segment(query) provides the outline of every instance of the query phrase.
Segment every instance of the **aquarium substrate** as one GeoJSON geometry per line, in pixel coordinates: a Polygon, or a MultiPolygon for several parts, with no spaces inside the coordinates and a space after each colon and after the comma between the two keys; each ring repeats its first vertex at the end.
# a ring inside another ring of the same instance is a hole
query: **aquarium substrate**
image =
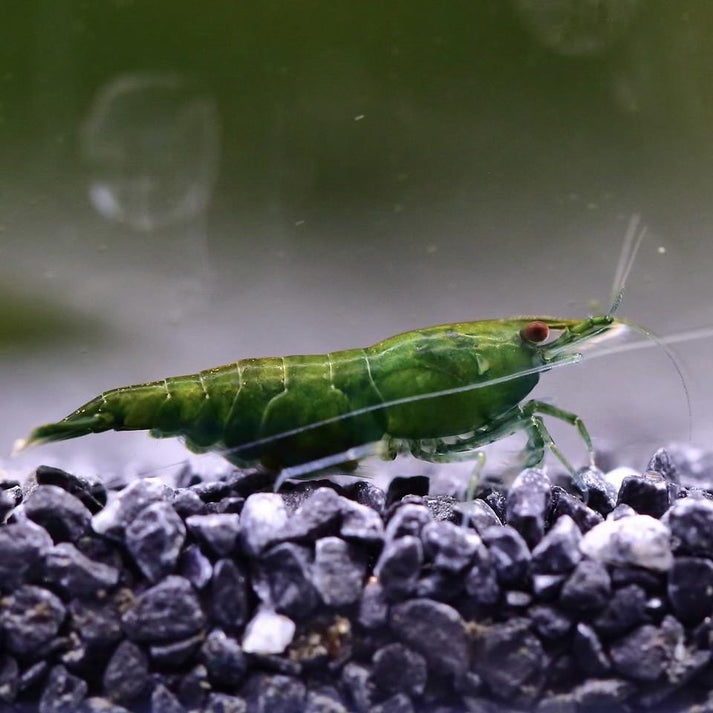
{"type": "Polygon", "coordinates": [[[617,480],[616,472],[586,471],[587,505],[564,479],[533,469],[523,471],[509,488],[492,479],[481,484],[470,504],[450,495],[430,495],[428,477],[397,477],[385,491],[362,479],[341,486],[325,478],[272,491],[270,474],[257,470],[232,472],[212,482],[184,476],[178,488],[151,477],[108,492],[102,483],[43,466],[25,483],[0,481],[0,711],[205,713],[493,713],[524,710],[542,713],[713,712],[713,494],[713,470],[693,465],[679,452],[657,451],[646,471],[617,480]]]}

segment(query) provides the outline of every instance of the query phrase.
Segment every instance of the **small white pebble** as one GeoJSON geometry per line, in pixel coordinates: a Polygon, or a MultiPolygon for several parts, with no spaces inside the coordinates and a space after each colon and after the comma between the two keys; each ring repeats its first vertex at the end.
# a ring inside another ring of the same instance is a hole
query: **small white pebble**
{"type": "Polygon", "coordinates": [[[242,641],[242,648],[245,653],[264,654],[281,654],[292,641],[295,633],[296,625],[292,620],[285,616],[268,609],[260,609],[247,625],[242,641]]]}

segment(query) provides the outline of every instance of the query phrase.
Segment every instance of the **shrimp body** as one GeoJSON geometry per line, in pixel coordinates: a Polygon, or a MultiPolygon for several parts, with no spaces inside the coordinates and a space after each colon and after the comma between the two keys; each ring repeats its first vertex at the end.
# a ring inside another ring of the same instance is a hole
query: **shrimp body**
{"type": "Polygon", "coordinates": [[[58,422],[39,427],[30,436],[25,445],[71,438],[109,430],[149,430],[154,437],[182,437],[193,452],[217,451],[239,466],[260,464],[276,471],[312,463],[357,461],[355,450],[373,443],[373,452],[389,458],[403,451],[429,461],[471,459],[478,447],[524,428],[530,436],[528,464],[540,461],[546,444],[570,467],[550,440],[538,412],[565,419],[579,428],[591,453],[591,441],[578,417],[540,402],[521,403],[537,384],[541,372],[566,359],[571,360],[578,344],[609,331],[620,323],[609,315],[580,320],[525,317],[442,325],[403,333],[366,348],[316,355],[250,359],[188,375],[106,391],[58,422]],[[546,342],[550,330],[562,331],[554,341],[546,342]]]}

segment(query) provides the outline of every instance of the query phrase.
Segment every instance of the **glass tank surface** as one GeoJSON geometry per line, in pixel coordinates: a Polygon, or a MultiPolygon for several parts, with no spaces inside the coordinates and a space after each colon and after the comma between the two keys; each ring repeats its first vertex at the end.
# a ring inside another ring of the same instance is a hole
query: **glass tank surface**
{"type": "MultiPolygon", "coordinates": [[[[655,449],[672,441],[708,448],[713,430],[713,382],[710,377],[713,317],[713,49],[713,7],[708,3],[625,0],[489,1],[453,4],[282,2],[214,3],[38,0],[4,9],[0,114],[0,381],[5,415],[0,421],[0,464],[9,473],[27,473],[42,462],[107,477],[127,471],[161,473],[188,457],[178,440],[152,440],[144,433],[108,433],[37,447],[10,459],[13,443],[39,425],[58,420],[103,391],[256,357],[323,353],[371,345],[389,336],[429,325],[524,315],[580,318],[608,312],[627,230],[634,224],[645,230],[616,316],[641,325],[671,345],[675,364],[660,345],[633,332],[587,350],[581,362],[543,373],[533,396],[582,416],[599,452],[615,454],[613,462],[642,469],[655,449]],[[602,353],[646,341],[648,347],[602,353]]],[[[548,421],[557,443],[577,467],[586,463],[586,451],[571,425],[548,421]]],[[[505,462],[523,445],[517,437],[503,443],[505,462]]],[[[415,467],[399,460],[394,474],[415,467]]]]}

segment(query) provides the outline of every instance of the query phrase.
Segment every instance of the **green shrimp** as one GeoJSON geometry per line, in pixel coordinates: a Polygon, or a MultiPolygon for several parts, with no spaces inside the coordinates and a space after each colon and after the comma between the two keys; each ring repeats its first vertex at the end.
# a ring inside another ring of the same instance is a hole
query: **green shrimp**
{"type": "Polygon", "coordinates": [[[402,333],[369,347],[315,355],[248,359],[193,374],[119,388],[102,393],[60,421],[36,428],[18,447],[73,438],[109,430],[149,430],[154,437],[181,437],[193,452],[217,451],[238,467],[261,465],[277,473],[277,484],[337,465],[352,465],[372,454],[388,459],[405,452],[425,461],[444,462],[479,458],[481,447],[521,430],[528,435],[524,467],[540,465],[548,448],[584,487],[574,468],[555,444],[543,421],[543,416],[555,417],[576,427],[594,465],[593,441],[579,416],[538,400],[524,401],[539,381],[540,373],[581,359],[580,348],[632,327],[650,336],[648,332],[614,317],[643,232],[637,233],[637,217],[633,218],[627,233],[614,285],[612,306],[606,314],[578,320],[547,317],[522,317],[448,324],[402,333]]]}
{"type": "Polygon", "coordinates": [[[578,416],[537,400],[520,404],[533,389],[542,371],[577,360],[576,345],[622,328],[623,324],[608,314],[583,320],[525,317],[442,325],[400,334],[367,348],[318,355],[247,359],[203,372],[105,391],[60,421],[36,428],[23,446],[66,439],[109,430],[149,430],[154,437],[182,437],[193,452],[218,451],[238,467],[259,464],[282,474],[281,480],[374,454],[387,458],[407,452],[423,460],[437,462],[469,459],[484,445],[523,429],[529,438],[526,466],[540,464],[547,446],[571,471],[575,471],[551,439],[541,416],[556,417],[576,426],[593,460],[593,442],[578,416]],[[553,340],[548,340],[552,331],[562,332],[553,340]]]}

